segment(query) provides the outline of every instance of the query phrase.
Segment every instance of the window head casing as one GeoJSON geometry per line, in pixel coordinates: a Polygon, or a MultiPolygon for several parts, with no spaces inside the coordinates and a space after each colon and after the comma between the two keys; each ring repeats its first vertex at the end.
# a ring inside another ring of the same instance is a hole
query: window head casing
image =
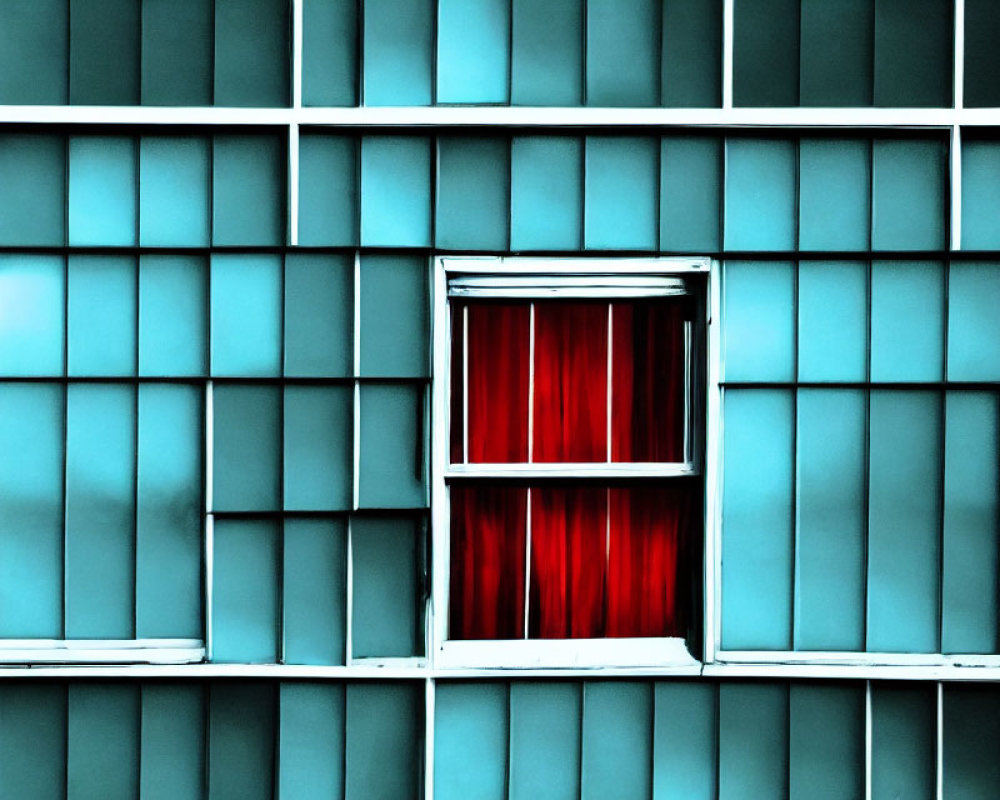
{"type": "Polygon", "coordinates": [[[690,670],[696,666],[683,637],[694,630],[703,523],[701,378],[704,360],[704,289],[709,260],[693,258],[631,259],[440,258],[436,265],[434,430],[434,464],[434,653],[437,666],[539,668],[613,666],[690,670]]]}

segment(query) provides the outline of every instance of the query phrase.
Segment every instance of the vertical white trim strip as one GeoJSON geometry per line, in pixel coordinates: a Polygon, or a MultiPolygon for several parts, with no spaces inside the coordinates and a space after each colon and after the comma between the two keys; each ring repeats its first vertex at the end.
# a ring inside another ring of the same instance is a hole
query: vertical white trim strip
{"type": "Polygon", "coordinates": [[[462,311],[463,340],[462,344],[463,372],[463,395],[462,399],[463,405],[463,429],[462,433],[463,455],[463,463],[469,464],[469,336],[468,313],[468,306],[464,305],[462,311]]]}
{"type": "Polygon", "coordinates": [[[723,0],[722,25],[722,109],[729,109],[733,108],[733,65],[734,43],[734,10],[735,0],[723,0]]]}
{"type": "Polygon", "coordinates": [[[721,574],[721,523],[722,449],[721,389],[719,385],[722,355],[720,343],[721,283],[721,266],[719,261],[713,259],[707,290],[707,338],[708,382],[705,413],[706,441],[704,470],[706,486],[705,512],[704,637],[704,659],[706,663],[714,663],[720,644],[721,620],[720,616],[721,600],[720,578],[721,574]]]}
{"type": "Polygon", "coordinates": [[[612,461],[612,431],[613,371],[613,304],[609,302],[608,307],[607,359],[606,374],[606,460],[609,465],[612,461]]]}
{"type": "Polygon", "coordinates": [[[937,690],[936,705],[936,800],[943,800],[944,754],[944,699],[943,682],[938,682],[936,686],[937,690]]]}
{"type": "Polygon", "coordinates": [[[424,800],[434,800],[435,725],[436,701],[436,681],[432,678],[428,677],[425,682],[425,733],[424,740],[425,747],[424,762],[424,800]]]}
{"type": "Polygon", "coordinates": [[[359,377],[361,373],[360,367],[361,357],[360,323],[361,307],[360,286],[361,276],[360,251],[355,251],[354,258],[353,315],[354,316],[352,329],[353,333],[354,401],[353,412],[353,510],[357,511],[360,507],[360,470],[361,414],[360,401],[361,397],[359,377]]]}
{"type": "Polygon", "coordinates": [[[684,440],[683,445],[683,459],[686,464],[690,464],[692,460],[692,436],[691,413],[693,405],[693,379],[692,370],[693,364],[692,355],[693,337],[691,321],[685,320],[683,325],[684,379],[684,398],[683,421],[684,440]]]}
{"type": "Polygon", "coordinates": [[[299,142],[300,129],[298,123],[289,125],[288,154],[288,181],[289,203],[289,241],[291,246],[297,246],[299,242],[299,158],[300,151],[299,142]]]}
{"type": "Polygon", "coordinates": [[[523,638],[528,640],[529,636],[529,615],[530,593],[530,575],[532,532],[531,518],[532,504],[532,490],[530,487],[526,489],[526,528],[525,551],[525,576],[524,601],[523,638]]]}
{"type": "Polygon", "coordinates": [[[535,302],[529,304],[529,370],[528,393],[528,421],[527,432],[528,440],[527,444],[528,464],[533,462],[533,437],[534,425],[533,402],[534,398],[535,350],[535,302]]]}
{"type": "Polygon", "coordinates": [[[954,11],[954,65],[953,69],[954,83],[954,108],[959,109],[964,108],[964,65],[965,43],[965,0],[955,0],[954,11]]]}
{"type": "Polygon", "coordinates": [[[950,141],[950,178],[951,182],[950,205],[951,248],[956,251],[962,249],[961,239],[962,235],[962,139],[961,126],[952,126],[950,141]]]}
{"type": "Polygon", "coordinates": [[[292,94],[293,108],[302,108],[303,43],[303,33],[304,29],[303,14],[304,0],[292,0],[292,94]]]}
{"type": "Polygon", "coordinates": [[[205,386],[205,433],[204,437],[205,493],[205,512],[203,552],[204,560],[204,617],[206,660],[211,661],[213,654],[213,627],[212,623],[213,609],[214,539],[214,517],[212,512],[214,501],[214,484],[213,480],[214,460],[213,450],[214,442],[214,382],[210,379],[205,386]]]}
{"type": "Polygon", "coordinates": [[[348,515],[347,523],[346,562],[346,575],[345,579],[346,587],[345,617],[345,665],[350,666],[353,659],[353,649],[352,645],[353,633],[353,554],[352,550],[353,540],[353,516],[348,515]]]}
{"type": "Polygon", "coordinates": [[[872,800],[872,748],[873,742],[872,729],[872,704],[871,681],[867,680],[865,683],[865,800],[872,800]]]}
{"type": "Polygon", "coordinates": [[[450,429],[449,404],[451,375],[450,371],[452,324],[447,298],[447,279],[442,260],[438,257],[433,263],[431,308],[435,309],[431,321],[431,330],[433,346],[431,430],[445,434],[431,436],[431,458],[430,505],[432,546],[431,550],[432,566],[430,622],[428,626],[432,637],[431,645],[428,649],[428,661],[433,666],[437,654],[447,637],[447,627],[449,600],[450,512],[448,489],[443,478],[450,458],[450,429]]]}

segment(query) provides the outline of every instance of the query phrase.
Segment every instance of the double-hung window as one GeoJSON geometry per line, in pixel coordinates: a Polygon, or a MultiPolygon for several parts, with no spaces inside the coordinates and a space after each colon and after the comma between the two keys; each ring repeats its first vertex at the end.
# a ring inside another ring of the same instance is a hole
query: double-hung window
{"type": "Polygon", "coordinates": [[[700,259],[443,259],[438,261],[437,376],[437,429],[448,433],[438,444],[439,483],[436,497],[436,659],[443,666],[553,667],[562,666],[681,666],[693,663],[685,639],[693,628],[702,524],[700,377],[704,361],[703,292],[707,262],[700,259]]]}

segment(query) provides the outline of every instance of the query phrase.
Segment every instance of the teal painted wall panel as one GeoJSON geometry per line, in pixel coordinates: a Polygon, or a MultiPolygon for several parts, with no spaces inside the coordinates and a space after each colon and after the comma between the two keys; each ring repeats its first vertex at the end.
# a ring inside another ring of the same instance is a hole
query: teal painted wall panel
{"type": "Polygon", "coordinates": [[[211,238],[210,188],[211,184],[211,144],[207,137],[144,137],[139,140],[139,244],[145,246],[208,246],[211,238]]]}
{"type": "Polygon", "coordinates": [[[589,0],[586,4],[586,103],[591,106],[610,107],[646,107],[660,105],[660,41],[661,13],[660,4],[651,0],[589,0]]]}
{"type": "Polygon", "coordinates": [[[80,682],[68,685],[67,759],[67,798],[105,798],[109,800],[132,800],[139,795],[139,757],[140,705],[139,686],[131,682],[105,683],[80,682]]]}
{"type": "Polygon", "coordinates": [[[448,250],[502,250],[508,247],[510,190],[510,141],[505,138],[473,138],[443,137],[438,139],[438,171],[436,225],[436,246],[448,250]]]}
{"type": "Polygon", "coordinates": [[[789,797],[798,800],[852,800],[865,796],[865,689],[863,683],[853,684],[818,683],[796,684],[789,685],[789,797]]]}
{"type": "Polygon", "coordinates": [[[0,140],[0,244],[45,245],[63,245],[65,240],[66,173],[66,138],[60,135],[30,134],[3,134],[0,140]]]}
{"type": "Polygon", "coordinates": [[[794,250],[796,246],[796,197],[797,147],[796,142],[789,140],[754,138],[728,138],[727,143],[725,191],[725,248],[731,250],[794,250]]]}
{"type": "Polygon", "coordinates": [[[653,800],[715,800],[717,785],[718,689],[713,683],[697,682],[658,681],[654,685],[653,800]]]}
{"type": "Polygon", "coordinates": [[[588,136],[585,145],[585,179],[584,248],[591,249],[655,250],[658,244],[659,140],[649,137],[616,137],[588,136]]]}
{"type": "Polygon", "coordinates": [[[300,194],[299,241],[300,245],[320,245],[337,246],[356,245],[358,238],[357,139],[349,136],[302,135],[300,142],[299,190],[300,194]]]}
{"type": "Polygon", "coordinates": [[[35,682],[18,683],[6,682],[0,689],[0,770],[3,776],[3,790],[6,797],[39,800],[66,800],[67,686],[61,683],[35,682]]]}
{"type": "Polygon", "coordinates": [[[865,381],[868,374],[868,321],[869,267],[865,262],[842,261],[802,261],[798,267],[798,320],[796,336],[798,347],[798,380],[813,382],[838,381],[865,381]]]}
{"type": "Polygon", "coordinates": [[[944,334],[944,299],[945,285],[942,265],[938,262],[877,262],[872,263],[871,284],[871,380],[876,381],[934,381],[943,378],[944,334]]]}
{"type": "Polygon", "coordinates": [[[393,246],[426,247],[431,245],[432,188],[431,190],[433,142],[429,137],[411,137],[381,135],[361,138],[361,165],[360,218],[362,246],[393,246]]]}
{"type": "Polygon", "coordinates": [[[871,105],[873,97],[874,5],[871,0],[849,0],[833,3],[822,0],[801,0],[801,13],[800,101],[803,106],[861,107],[871,105]]]}
{"type": "Polygon", "coordinates": [[[415,800],[422,795],[418,781],[423,722],[424,682],[412,681],[389,683],[368,681],[346,685],[347,727],[345,800],[415,800]]]}
{"type": "Polygon", "coordinates": [[[174,106],[207,106],[213,103],[213,17],[214,3],[209,0],[141,0],[141,100],[143,105],[174,106]]]}
{"type": "Polygon", "coordinates": [[[722,61],[722,3],[717,0],[669,0],[662,5],[661,100],[662,106],[683,108],[702,107],[719,107],[721,103],[722,61]]]}
{"type": "Polygon", "coordinates": [[[426,489],[425,404],[423,387],[418,385],[365,383],[360,387],[360,444],[359,503],[361,508],[417,508],[426,506],[426,489]]]}
{"type": "Polygon", "coordinates": [[[17,298],[17,303],[5,304],[2,324],[0,328],[0,374],[22,376],[58,376],[64,373],[65,294],[66,290],[65,260],[58,256],[31,256],[16,254],[2,254],[0,258],[0,297],[17,298]]]}
{"type": "Polygon", "coordinates": [[[627,681],[585,681],[583,685],[583,708],[581,794],[582,800],[596,800],[613,796],[622,800],[645,800],[651,796],[652,789],[653,739],[652,688],[649,682],[627,681]]]}
{"type": "Polygon", "coordinates": [[[25,104],[65,104],[68,99],[68,3],[64,0],[42,0],[30,2],[7,4],[0,12],[0,103],[16,105],[25,104]]]}
{"type": "Polygon", "coordinates": [[[305,0],[303,4],[302,101],[304,106],[354,106],[358,104],[358,46],[359,4],[354,0],[305,0]]]}
{"type": "Polygon", "coordinates": [[[126,376],[135,374],[137,337],[136,324],[137,279],[135,258],[128,256],[93,256],[80,255],[68,257],[68,374],[72,376],[126,376]]]}
{"type": "Polygon", "coordinates": [[[968,137],[962,142],[961,229],[961,246],[966,249],[990,249],[1000,245],[997,223],[1000,219],[1000,147],[997,142],[968,137]]]}
{"type": "Polygon", "coordinates": [[[68,226],[68,243],[77,246],[127,246],[136,244],[137,147],[134,137],[118,136],[74,136],[69,139],[68,226]]]}
{"type": "Polygon", "coordinates": [[[873,682],[871,690],[872,763],[871,792],[872,800],[892,800],[909,797],[929,800],[935,796],[936,706],[936,687],[932,684],[922,684],[873,682]]]}
{"type": "Polygon", "coordinates": [[[841,250],[868,250],[870,238],[870,182],[871,144],[868,140],[803,138],[799,146],[799,248],[804,251],[841,250]]]}
{"type": "Polygon", "coordinates": [[[284,525],[282,624],[284,662],[295,664],[344,664],[346,628],[346,523],[339,519],[332,520],[286,519],[284,525]]]}
{"type": "Polygon", "coordinates": [[[511,9],[509,0],[438,0],[436,72],[437,82],[436,99],[438,103],[507,103],[510,97],[510,61],[511,9]]]}
{"type": "MultiPolygon", "coordinates": [[[[283,244],[286,238],[285,201],[286,187],[285,142],[276,134],[245,135],[216,134],[213,141],[213,192],[212,205],[213,217],[212,240],[214,245],[265,246],[283,244]]],[[[308,168],[308,161],[302,161],[303,170],[308,168]]]]}
{"type": "Polygon", "coordinates": [[[341,377],[353,374],[353,290],[354,258],[350,255],[333,254],[289,253],[285,258],[284,299],[284,375],[299,377],[341,377]]]}
{"type": "Polygon", "coordinates": [[[1000,744],[1000,695],[994,685],[945,685],[943,701],[943,796],[949,800],[973,800],[977,798],[996,797],[1000,792],[1000,762],[994,757],[1000,744]]]}
{"type": "Polygon", "coordinates": [[[506,800],[509,756],[509,684],[495,682],[438,682],[435,694],[434,785],[436,800],[506,800]]]}
{"type": "Polygon", "coordinates": [[[363,104],[371,106],[414,106],[429,105],[432,100],[432,77],[434,70],[434,17],[435,3],[431,0],[365,0],[363,28],[363,104]]]}
{"type": "Polygon", "coordinates": [[[789,381],[794,380],[796,335],[794,314],[795,306],[795,273],[793,264],[785,262],[730,262],[725,262],[723,280],[723,339],[725,379],[731,381],[789,381]]]}
{"type": "Polygon", "coordinates": [[[875,40],[874,101],[876,106],[928,107],[952,105],[953,19],[953,3],[948,0],[875,0],[875,40]]]}
{"type": "Polygon", "coordinates": [[[370,255],[362,257],[360,268],[360,375],[364,377],[419,377],[429,375],[429,340],[430,320],[427,258],[419,256],[384,256],[370,255]]]}
{"type": "Polygon", "coordinates": [[[512,37],[510,102],[515,105],[538,105],[571,106],[581,105],[583,100],[583,0],[512,0],[512,37]]]}
{"type": "Polygon", "coordinates": [[[145,800],[200,800],[204,798],[205,750],[206,688],[204,684],[195,682],[173,682],[169,683],[145,683],[141,684],[140,773],[139,796],[145,800]]]}
{"type": "Polygon", "coordinates": [[[287,0],[215,0],[215,58],[214,101],[216,105],[256,107],[288,105],[290,77],[290,6],[287,0]]]}
{"type": "Polygon", "coordinates": [[[964,51],[964,107],[994,107],[1000,105],[998,90],[1000,86],[1000,53],[995,45],[995,32],[1000,26],[1000,8],[991,0],[966,0],[965,7],[964,51]]]}
{"type": "Polygon", "coordinates": [[[508,797],[512,800],[531,800],[544,796],[549,800],[576,800],[580,798],[582,705],[582,688],[579,682],[516,681],[510,685],[510,768],[508,797]]]}
{"type": "Polygon", "coordinates": [[[937,250],[946,247],[946,148],[942,140],[911,140],[876,139],[873,144],[872,185],[872,250],[937,250]]]}
{"type": "Polygon", "coordinates": [[[511,142],[511,170],[510,247],[516,250],[572,250],[581,248],[583,224],[583,140],[577,137],[555,136],[515,136],[511,142]]]}
{"type": "Polygon", "coordinates": [[[949,265],[948,303],[947,366],[949,380],[971,380],[992,381],[1000,378],[1000,317],[995,313],[1000,304],[1000,263],[958,263],[949,265]]]}
{"type": "Polygon", "coordinates": [[[352,451],[352,424],[353,392],[350,386],[284,386],[283,504],[286,511],[346,510],[351,507],[353,458],[352,451]]]}
{"type": "Polygon", "coordinates": [[[279,374],[281,370],[281,340],[283,276],[281,256],[266,254],[213,254],[211,262],[211,366],[213,375],[258,377],[279,374]]]}
{"type": "Polygon", "coordinates": [[[228,511],[261,511],[279,508],[280,456],[281,438],[280,409],[281,397],[280,388],[269,386],[219,385],[214,387],[213,488],[213,510],[228,511]]]}
{"type": "Polygon", "coordinates": [[[198,376],[206,374],[208,354],[208,264],[204,257],[187,255],[142,255],[139,259],[138,367],[140,376],[198,376]]]}
{"type": "Polygon", "coordinates": [[[799,105],[800,0],[740,0],[734,7],[733,97],[735,106],[793,107],[799,105]]]}
{"type": "Polygon", "coordinates": [[[272,800],[275,781],[275,742],[278,718],[278,684],[274,682],[234,682],[213,682],[210,689],[208,773],[209,800],[272,800]]]}
{"type": "Polygon", "coordinates": [[[345,692],[343,685],[338,683],[281,682],[280,687],[280,726],[278,760],[280,767],[276,797],[282,800],[325,800],[342,797],[344,792],[345,692]]]}
{"type": "Polygon", "coordinates": [[[140,71],[140,3],[133,0],[69,0],[69,103],[76,105],[137,105],[140,97],[139,83],[140,71]]]}
{"type": "Polygon", "coordinates": [[[721,208],[723,156],[722,139],[715,137],[672,136],[663,138],[660,159],[661,174],[659,195],[660,217],[659,246],[662,251],[713,252],[721,249],[721,208]]]}
{"type": "Polygon", "coordinates": [[[722,683],[719,688],[719,800],[754,799],[768,797],[784,797],[788,795],[789,773],[788,757],[789,739],[789,708],[788,687],[782,684],[722,683]]]}

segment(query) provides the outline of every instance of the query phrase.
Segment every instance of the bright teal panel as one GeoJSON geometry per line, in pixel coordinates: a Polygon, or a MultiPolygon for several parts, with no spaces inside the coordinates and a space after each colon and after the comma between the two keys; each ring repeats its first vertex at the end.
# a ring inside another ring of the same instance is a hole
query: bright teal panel
{"type": "Polygon", "coordinates": [[[794,645],[796,649],[828,651],[860,651],[864,649],[865,601],[865,518],[866,483],[865,474],[866,452],[867,403],[864,391],[848,389],[801,389],[797,401],[797,518],[794,645]]]}
{"type": "Polygon", "coordinates": [[[6,384],[0,395],[0,528],[3,532],[0,542],[0,636],[7,638],[61,638],[63,630],[63,450],[64,400],[62,387],[53,384],[6,384]]]}
{"type": "Polygon", "coordinates": [[[138,105],[140,96],[140,3],[135,0],[69,0],[69,101],[75,105],[138,105]]]}
{"type": "Polygon", "coordinates": [[[139,791],[140,719],[140,700],[138,683],[120,682],[116,684],[77,682],[68,685],[67,770],[67,798],[105,798],[109,800],[134,800],[139,791]]]}
{"type": "Polygon", "coordinates": [[[551,800],[577,800],[580,796],[580,770],[582,715],[582,685],[577,682],[516,681],[510,684],[510,755],[509,800],[532,800],[541,797],[551,800]]]}
{"type": "Polygon", "coordinates": [[[799,105],[800,0],[740,0],[734,7],[733,97],[735,106],[793,107],[799,105]]]}
{"type": "Polygon", "coordinates": [[[427,258],[419,256],[373,256],[362,256],[360,274],[360,374],[365,377],[416,377],[429,375],[429,295],[427,258]]]}
{"type": "Polygon", "coordinates": [[[796,246],[796,197],[797,149],[795,141],[755,138],[731,138],[727,140],[725,195],[725,247],[729,250],[794,250],[796,246]]]}
{"type": "Polygon", "coordinates": [[[789,756],[790,768],[789,797],[805,800],[854,800],[865,795],[865,687],[861,682],[853,685],[793,683],[789,687],[789,756]]]}
{"type": "Polygon", "coordinates": [[[953,3],[949,0],[875,0],[874,102],[876,106],[893,107],[944,107],[952,105],[953,19],[953,3]]]}
{"type": "Polygon", "coordinates": [[[287,106],[289,97],[290,41],[290,8],[287,0],[215,0],[215,56],[214,105],[246,107],[287,106]]]}
{"type": "Polygon", "coordinates": [[[868,364],[868,265],[863,262],[804,261],[799,263],[798,280],[798,378],[803,381],[862,381],[866,379],[868,364]]]}
{"type": "Polygon", "coordinates": [[[846,139],[821,139],[805,138],[800,141],[799,186],[799,249],[806,251],[839,250],[868,250],[870,235],[870,174],[871,144],[868,140],[846,139]]]}
{"type": "Polygon", "coordinates": [[[415,800],[421,796],[419,764],[423,725],[424,684],[420,681],[388,683],[366,681],[346,685],[347,718],[346,781],[345,800],[415,800]]]}
{"type": "Polygon", "coordinates": [[[202,684],[193,682],[159,683],[150,682],[141,685],[140,778],[140,797],[144,800],[201,800],[204,796],[205,754],[205,689],[202,684]]]}
{"type": "Polygon", "coordinates": [[[654,684],[653,800],[673,800],[680,797],[689,800],[714,800],[716,793],[717,771],[716,761],[717,745],[717,687],[708,683],[662,681],[654,684]]]}
{"type": "Polygon", "coordinates": [[[65,266],[63,257],[2,254],[0,258],[0,373],[8,375],[62,375],[64,367],[64,318],[65,266]]]}
{"type": "Polygon", "coordinates": [[[418,613],[419,594],[418,571],[423,543],[419,538],[420,527],[414,519],[386,517],[353,517],[350,524],[353,582],[353,624],[352,654],[354,658],[374,657],[413,656],[422,654],[422,629],[418,613]]]}
{"type": "Polygon", "coordinates": [[[279,374],[281,370],[282,280],[282,262],[280,256],[267,254],[215,254],[211,262],[211,366],[213,375],[265,376],[279,374]]]}
{"type": "Polygon", "coordinates": [[[141,92],[143,105],[178,106],[207,106],[212,104],[213,86],[213,0],[142,0],[141,41],[141,92]]]}
{"type": "Polygon", "coordinates": [[[210,693],[208,770],[208,793],[210,800],[272,800],[274,795],[275,763],[278,714],[278,682],[217,681],[211,684],[210,693]]]}
{"type": "Polygon", "coordinates": [[[943,703],[943,796],[951,800],[976,800],[1000,795],[1000,764],[995,755],[1000,745],[1000,695],[995,685],[977,685],[945,684],[943,703]]]}
{"type": "Polygon", "coordinates": [[[942,651],[948,653],[995,653],[998,645],[997,614],[997,590],[1000,573],[998,566],[997,539],[998,502],[997,487],[1000,474],[998,467],[998,442],[1000,438],[1000,408],[995,394],[983,392],[967,393],[953,392],[946,397],[944,520],[942,567],[942,651]]]}
{"type": "Polygon", "coordinates": [[[871,790],[872,800],[896,800],[900,798],[933,798],[935,794],[936,710],[936,684],[922,684],[873,682],[871,688],[872,765],[871,790]]]}
{"type": "Polygon", "coordinates": [[[582,46],[583,6],[582,0],[512,0],[511,103],[517,105],[577,106],[582,104],[583,92],[582,46]]]}
{"type": "Polygon", "coordinates": [[[205,374],[207,358],[207,305],[208,271],[205,259],[200,256],[174,255],[141,255],[139,262],[139,375],[193,376],[205,374]]]}
{"type": "Polygon", "coordinates": [[[437,684],[435,696],[434,783],[436,800],[506,800],[509,734],[509,686],[502,682],[442,682],[437,684]]]}
{"type": "Polygon", "coordinates": [[[879,262],[872,263],[871,282],[871,380],[876,381],[934,381],[943,378],[944,333],[944,297],[945,285],[942,265],[938,262],[879,262]]]}
{"type": "Polygon", "coordinates": [[[659,105],[660,41],[661,12],[658,3],[652,0],[589,0],[586,5],[586,104],[593,106],[649,107],[659,105]]]}
{"type": "Polygon", "coordinates": [[[509,0],[438,0],[437,52],[437,85],[436,102],[441,103],[506,103],[509,99],[511,12],[509,0]]]}
{"type": "Polygon", "coordinates": [[[8,798],[31,798],[35,800],[66,800],[66,757],[67,689],[65,683],[27,682],[7,682],[0,689],[0,771],[3,775],[3,791],[8,798]]]}
{"type": "MultiPolygon", "coordinates": [[[[276,135],[239,135],[219,134],[214,137],[213,150],[213,245],[276,245],[284,243],[287,224],[285,217],[286,178],[284,141],[276,135]]],[[[308,164],[302,161],[303,170],[308,164]]]]}
{"type": "Polygon", "coordinates": [[[723,160],[721,138],[677,136],[679,137],[663,137],[660,161],[661,168],[659,204],[660,238],[659,246],[662,251],[717,251],[721,244],[720,212],[723,160]]]}
{"type": "Polygon", "coordinates": [[[122,385],[69,385],[67,396],[65,594],[66,638],[94,638],[127,639],[134,637],[135,547],[135,388],[122,385]]]}
{"type": "Polygon", "coordinates": [[[346,525],[343,520],[288,520],[284,524],[283,566],[284,570],[283,621],[284,662],[296,664],[343,664],[345,656],[346,614],[346,525]]]}
{"type": "Polygon", "coordinates": [[[423,387],[418,385],[369,383],[361,385],[360,400],[360,455],[359,499],[361,508],[416,508],[426,506],[425,408],[423,387]]]}
{"type": "Polygon", "coordinates": [[[137,337],[136,322],[137,283],[135,258],[128,256],[78,256],[69,257],[68,274],[68,371],[70,375],[97,376],[125,376],[135,374],[137,337]]]}
{"type": "Polygon", "coordinates": [[[365,0],[363,28],[363,70],[364,104],[372,106],[398,105],[403,106],[429,105],[432,100],[432,79],[434,59],[434,18],[435,3],[431,0],[365,0]]]}
{"type": "Polygon", "coordinates": [[[547,136],[519,136],[512,139],[511,162],[511,248],[517,250],[576,250],[581,244],[583,205],[583,141],[578,138],[547,136]]]}
{"type": "Polygon", "coordinates": [[[358,5],[355,0],[303,0],[302,101],[304,106],[354,106],[358,104],[358,5]]]}
{"type": "Polygon", "coordinates": [[[878,652],[938,652],[939,642],[941,479],[941,397],[935,392],[873,391],[870,400],[870,450],[867,650],[878,652]]]}
{"type": "Polygon", "coordinates": [[[202,137],[141,137],[140,142],[140,175],[139,244],[146,246],[207,246],[210,242],[211,214],[210,210],[211,160],[209,139],[202,137]]]}
{"type": "Polygon", "coordinates": [[[581,792],[582,800],[597,800],[610,797],[643,800],[650,797],[652,789],[653,738],[652,687],[648,681],[588,681],[583,684],[583,710],[581,792]]]}
{"type": "Polygon", "coordinates": [[[277,654],[279,599],[279,531],[276,523],[257,520],[230,520],[216,519],[214,526],[214,559],[211,580],[213,588],[212,620],[213,640],[212,660],[216,662],[261,663],[275,663],[277,654]]]}
{"type": "Polygon", "coordinates": [[[429,137],[369,136],[361,139],[361,246],[429,246],[431,242],[431,213],[432,141],[429,137]]]}
{"type": "Polygon", "coordinates": [[[137,191],[136,168],[136,140],[132,137],[88,136],[80,137],[76,136],[69,139],[69,203],[68,214],[69,244],[76,246],[127,246],[136,244],[136,197],[137,191]]]}
{"type": "Polygon", "coordinates": [[[785,391],[729,390],[725,397],[724,450],[726,454],[723,499],[722,562],[722,635],[724,649],[788,649],[791,644],[792,620],[793,533],[793,396],[785,391]]]}
{"type": "Polygon", "coordinates": [[[726,380],[777,381],[794,381],[795,357],[795,270],[793,264],[785,262],[730,262],[725,263],[723,290],[723,337],[725,376],[726,380]]]}
{"type": "Polygon", "coordinates": [[[991,249],[1000,246],[1000,197],[1000,145],[994,141],[967,138],[962,143],[961,224],[961,246],[966,249],[991,249]]]}
{"type": "Polygon", "coordinates": [[[1000,378],[1000,316],[995,312],[1000,305],[1000,264],[955,262],[950,265],[949,295],[947,368],[949,380],[971,380],[994,381],[1000,378]]]}
{"type": "Polygon", "coordinates": [[[138,457],[136,575],[136,635],[140,638],[202,638],[202,526],[203,404],[201,387],[178,385],[142,384],[138,391],[138,457]]]}
{"type": "Polygon", "coordinates": [[[65,137],[60,135],[20,134],[0,135],[0,234],[0,244],[63,245],[65,240],[66,148],[65,137]]]}
{"type": "Polygon", "coordinates": [[[663,106],[684,108],[701,107],[719,107],[721,103],[722,81],[722,3],[717,0],[671,0],[663,4],[662,17],[661,84],[661,102],[663,106]]]}
{"type": "Polygon", "coordinates": [[[803,106],[863,107],[872,105],[874,34],[874,3],[870,0],[840,0],[832,3],[827,0],[801,0],[801,52],[800,99],[803,106]]]}
{"type": "Polygon", "coordinates": [[[61,105],[67,103],[68,81],[68,19],[68,6],[66,0],[32,0],[28,2],[7,3],[0,11],[0,103],[13,105],[30,104],[61,105]]]}
{"type": "Polygon", "coordinates": [[[279,413],[281,398],[280,388],[268,386],[242,386],[216,385],[213,390],[214,400],[213,474],[214,510],[235,510],[252,511],[273,510],[279,508],[280,454],[281,425],[279,413]]]}
{"type": "Polygon", "coordinates": [[[285,510],[299,511],[342,510],[351,508],[352,488],[352,441],[353,386],[285,386],[284,391],[284,442],[283,497],[285,510]]]}
{"type": "Polygon", "coordinates": [[[876,139],[873,144],[872,203],[872,250],[928,250],[943,249],[946,245],[946,148],[941,140],[902,140],[876,139]]]}
{"type": "Polygon", "coordinates": [[[652,138],[591,136],[586,138],[585,171],[585,209],[584,246],[588,249],[626,249],[653,250],[657,248],[659,172],[659,140],[652,138]]]}
{"type": "Polygon", "coordinates": [[[719,800],[771,798],[787,797],[789,776],[788,761],[789,690],[787,685],[774,683],[720,683],[719,691],[719,800]]]}
{"type": "Polygon", "coordinates": [[[342,797],[344,789],[343,756],[345,744],[345,698],[343,685],[338,683],[311,683],[290,681],[280,683],[280,733],[278,759],[280,767],[276,797],[299,800],[328,800],[342,797]]]}
{"type": "Polygon", "coordinates": [[[299,240],[300,245],[355,245],[358,239],[357,139],[349,136],[305,135],[300,138],[300,166],[299,189],[300,193],[299,240]]]}
{"type": "Polygon", "coordinates": [[[354,260],[351,255],[290,253],[285,258],[284,309],[284,371],[286,376],[344,376],[352,374],[353,344],[353,282],[354,260]]]}
{"type": "Polygon", "coordinates": [[[992,0],[965,0],[964,53],[964,107],[1000,107],[1000,51],[996,46],[995,32],[1000,26],[1000,7],[992,0]]]}
{"type": "Polygon", "coordinates": [[[436,243],[439,248],[456,250],[467,249],[505,250],[508,243],[508,233],[510,158],[510,142],[504,138],[473,138],[443,137],[438,140],[438,173],[436,227],[436,243]]]}

